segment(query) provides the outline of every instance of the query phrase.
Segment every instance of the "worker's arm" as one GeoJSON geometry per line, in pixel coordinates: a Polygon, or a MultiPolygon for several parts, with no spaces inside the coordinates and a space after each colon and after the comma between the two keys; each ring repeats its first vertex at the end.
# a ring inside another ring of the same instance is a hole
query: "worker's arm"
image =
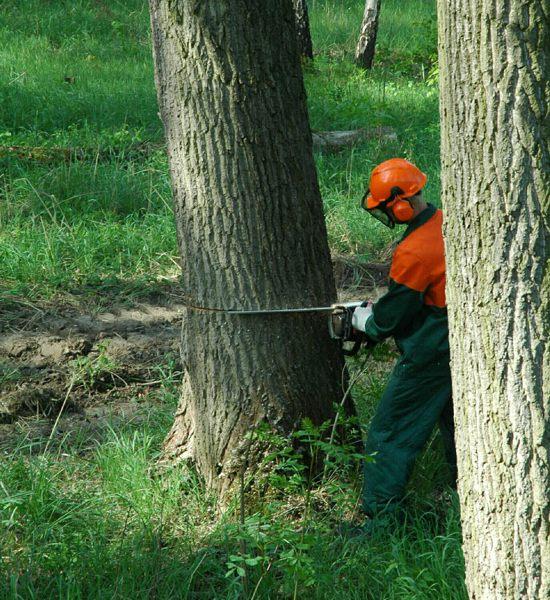
{"type": "Polygon", "coordinates": [[[388,292],[375,303],[371,315],[367,318],[363,329],[369,339],[374,342],[379,342],[386,338],[405,331],[422,308],[424,294],[429,284],[429,273],[419,258],[411,252],[403,250],[398,247],[394,256],[390,273],[390,282],[388,292]]]}

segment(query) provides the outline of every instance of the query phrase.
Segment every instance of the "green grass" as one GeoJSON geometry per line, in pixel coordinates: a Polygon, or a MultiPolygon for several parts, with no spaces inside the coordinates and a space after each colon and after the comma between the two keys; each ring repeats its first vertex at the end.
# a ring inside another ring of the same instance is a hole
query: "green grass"
{"type": "MultiPolygon", "coordinates": [[[[57,437],[45,455],[43,441],[22,439],[17,448],[3,457],[0,487],[0,598],[9,600],[58,598],[79,599],[295,598],[330,599],[465,599],[458,513],[456,497],[445,488],[445,474],[436,442],[426,450],[413,477],[406,523],[393,525],[360,542],[343,539],[334,533],[334,528],[356,502],[358,491],[358,462],[352,455],[334,454],[336,463],[310,484],[300,469],[300,458],[289,450],[285,440],[274,439],[279,446],[274,477],[259,470],[255,477],[256,486],[246,493],[246,515],[243,523],[234,508],[217,520],[215,498],[207,498],[195,476],[182,466],[167,469],[158,464],[162,440],[173,416],[178,390],[178,378],[167,373],[154,401],[145,408],[140,424],[114,428],[105,426],[101,435],[73,432],[57,437]],[[269,493],[257,496],[264,483],[271,485],[269,493]]],[[[371,359],[369,374],[361,379],[356,391],[363,419],[368,420],[384,383],[384,375],[372,375],[374,370],[383,372],[389,356],[381,347],[371,359]]]]}
{"type": "Polygon", "coordinates": [[[75,164],[54,168],[38,166],[27,172],[21,172],[21,165],[13,166],[20,174],[5,185],[5,205],[0,212],[0,224],[4,243],[0,252],[3,277],[13,285],[14,291],[35,290],[38,294],[60,289],[70,291],[83,287],[112,281],[145,282],[177,271],[172,210],[169,204],[169,186],[165,172],[152,162],[146,166],[131,161],[126,165],[121,162],[96,168],[93,164],[75,164]]]}
{"type": "MultiPolygon", "coordinates": [[[[162,127],[157,115],[146,1],[140,0],[109,2],[90,0],[0,2],[0,146],[87,148],[91,154],[88,160],[53,163],[0,157],[0,288],[7,292],[37,297],[89,287],[107,279],[122,286],[145,285],[176,273],[177,253],[166,157],[159,149],[138,157],[130,151],[136,144],[162,142],[162,127]]],[[[361,72],[351,62],[362,10],[362,1],[317,0],[311,3],[311,23],[316,55],[314,67],[305,70],[311,123],[314,130],[367,128],[385,124],[398,133],[397,142],[370,140],[338,155],[318,154],[317,163],[332,250],[375,260],[396,235],[375,222],[357,207],[374,164],[391,156],[407,156],[428,173],[427,199],[438,204],[439,184],[438,90],[426,80],[436,53],[434,0],[410,3],[388,0],[382,9],[376,65],[370,74],[361,72]]]]}
{"type": "Polygon", "coordinates": [[[161,134],[161,124],[158,118],[153,85],[153,74],[148,26],[147,3],[140,0],[110,1],[75,0],[57,0],[45,3],[41,0],[5,1],[0,2],[2,18],[0,68],[3,74],[1,94],[3,135],[10,133],[12,141],[33,144],[103,144],[115,141],[123,130],[130,130],[133,137],[158,139],[161,134]],[[65,82],[65,77],[74,77],[75,84],[65,82]]]}

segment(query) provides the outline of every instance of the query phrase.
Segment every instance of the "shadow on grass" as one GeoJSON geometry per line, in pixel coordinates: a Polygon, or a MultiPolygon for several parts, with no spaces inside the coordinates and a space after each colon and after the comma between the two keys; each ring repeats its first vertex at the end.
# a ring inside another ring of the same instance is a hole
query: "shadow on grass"
{"type": "MultiPolygon", "coordinates": [[[[188,524],[144,522],[137,527],[134,518],[123,512],[116,523],[108,523],[112,538],[101,532],[87,543],[76,543],[71,550],[69,536],[59,541],[72,553],[72,560],[64,564],[62,552],[42,558],[45,548],[34,548],[34,565],[19,564],[7,574],[13,591],[19,590],[20,596],[6,594],[6,598],[36,598],[41,597],[198,599],[203,598],[272,598],[353,599],[410,598],[459,599],[466,598],[457,514],[451,501],[444,516],[412,517],[408,524],[361,539],[344,539],[332,533],[329,522],[306,525],[286,522],[274,516],[252,518],[243,526],[233,523],[193,525],[193,515],[187,514],[188,524]]],[[[316,515],[321,519],[327,519],[327,515],[316,515]]]]}

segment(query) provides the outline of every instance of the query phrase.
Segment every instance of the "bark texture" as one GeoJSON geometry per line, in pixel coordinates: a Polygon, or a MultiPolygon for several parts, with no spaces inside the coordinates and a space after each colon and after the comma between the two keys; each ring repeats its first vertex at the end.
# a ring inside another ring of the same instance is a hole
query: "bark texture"
{"type": "Polygon", "coordinates": [[[366,0],[365,9],[358,42],[355,55],[355,60],[358,65],[366,69],[371,69],[373,64],[374,58],[378,27],[380,9],[381,5],[381,0],[366,0]]]}
{"type": "Polygon", "coordinates": [[[173,428],[167,440],[168,452],[194,460],[208,487],[224,495],[240,472],[248,452],[245,435],[264,420],[281,431],[289,431],[306,415],[318,423],[332,416],[332,404],[341,397],[340,378],[343,365],[339,347],[327,337],[326,315],[230,316],[219,309],[296,307],[331,304],[336,295],[315,168],[291,0],[260,3],[253,0],[218,0],[212,3],[187,0],[150,0],[158,97],[166,135],[187,309],[182,326],[183,391],[173,428]]]}
{"type": "Polygon", "coordinates": [[[549,62],[547,1],[491,0],[481,3],[471,0],[439,0],[439,43],[442,129],[442,174],[448,282],[447,286],[462,520],[467,584],[471,599],[545,599],[550,597],[550,483],[549,464],[550,442],[549,294],[549,158],[547,120],[549,62]]]}
{"type": "Polygon", "coordinates": [[[309,59],[313,59],[313,50],[309,22],[307,4],[306,0],[293,0],[295,14],[296,30],[298,41],[300,55],[309,59]]]}

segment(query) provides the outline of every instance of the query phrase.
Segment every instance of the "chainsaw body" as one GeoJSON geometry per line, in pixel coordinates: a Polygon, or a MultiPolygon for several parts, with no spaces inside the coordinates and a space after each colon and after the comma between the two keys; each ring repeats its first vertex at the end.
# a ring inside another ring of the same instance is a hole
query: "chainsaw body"
{"type": "Polygon", "coordinates": [[[366,343],[367,339],[364,333],[354,329],[352,325],[352,320],[354,309],[367,303],[355,301],[333,305],[333,310],[329,316],[328,326],[330,335],[332,339],[337,339],[343,341],[342,350],[345,355],[352,356],[356,354],[364,343],[366,343]]]}

